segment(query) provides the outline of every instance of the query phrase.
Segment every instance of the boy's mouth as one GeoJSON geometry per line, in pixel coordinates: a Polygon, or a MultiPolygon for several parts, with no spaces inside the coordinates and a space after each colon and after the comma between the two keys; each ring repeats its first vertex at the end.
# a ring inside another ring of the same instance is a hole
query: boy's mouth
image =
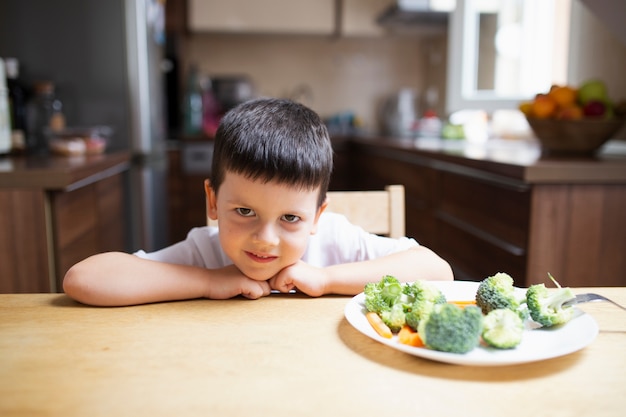
{"type": "Polygon", "coordinates": [[[246,251],[247,256],[251,259],[256,262],[263,263],[267,263],[277,259],[277,256],[269,255],[258,254],[256,253],[246,251]]]}

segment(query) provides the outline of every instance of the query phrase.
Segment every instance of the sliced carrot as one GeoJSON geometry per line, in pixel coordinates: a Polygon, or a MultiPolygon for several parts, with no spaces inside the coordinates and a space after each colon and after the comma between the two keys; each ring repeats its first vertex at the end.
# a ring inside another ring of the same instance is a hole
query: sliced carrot
{"type": "Polygon", "coordinates": [[[424,344],[421,338],[417,332],[407,325],[404,325],[398,333],[398,342],[408,345],[416,347],[423,347],[424,344]]]}
{"type": "Polygon", "coordinates": [[[471,305],[476,305],[476,301],[474,300],[458,300],[456,301],[448,301],[451,303],[463,308],[464,307],[471,305]]]}
{"type": "Polygon", "coordinates": [[[388,326],[383,322],[381,318],[377,313],[373,312],[366,313],[366,317],[368,321],[377,333],[381,336],[387,338],[391,338],[393,334],[388,326]]]}

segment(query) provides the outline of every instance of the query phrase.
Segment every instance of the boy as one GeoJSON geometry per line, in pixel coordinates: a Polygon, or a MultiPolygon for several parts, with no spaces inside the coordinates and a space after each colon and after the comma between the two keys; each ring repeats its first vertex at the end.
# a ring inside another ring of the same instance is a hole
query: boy
{"type": "Polygon", "coordinates": [[[219,223],[219,228],[203,227],[193,229],[184,241],[152,253],[139,252],[132,254],[114,252],[95,255],[75,264],[66,274],[63,285],[66,294],[83,303],[102,306],[115,306],[197,298],[225,299],[240,295],[252,299],[268,295],[272,289],[284,292],[294,289],[314,297],[329,294],[353,295],[361,292],[366,282],[375,282],[388,273],[404,281],[423,279],[452,280],[452,273],[448,263],[410,238],[392,239],[367,233],[338,214],[326,213],[326,194],[332,170],[333,156],[327,129],[317,114],[300,104],[280,99],[258,99],[241,104],[224,116],[216,135],[211,175],[205,184],[208,216],[219,223]]]}

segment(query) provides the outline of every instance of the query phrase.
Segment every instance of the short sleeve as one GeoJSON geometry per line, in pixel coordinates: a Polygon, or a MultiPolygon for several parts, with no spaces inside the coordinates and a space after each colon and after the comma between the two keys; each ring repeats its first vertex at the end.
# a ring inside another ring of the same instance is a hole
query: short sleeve
{"type": "Polygon", "coordinates": [[[232,262],[224,253],[219,242],[219,235],[217,227],[206,227],[193,228],[188,234],[185,240],[160,250],[148,253],[142,250],[135,252],[134,255],[147,259],[176,264],[189,265],[210,268],[220,268],[232,264],[232,262]]]}
{"type": "Polygon", "coordinates": [[[411,248],[419,246],[415,240],[407,237],[396,239],[380,236],[367,232],[358,226],[351,224],[345,216],[334,213],[323,213],[319,220],[317,233],[311,237],[308,248],[302,259],[309,264],[321,267],[350,262],[357,262],[374,259],[411,248]]]}

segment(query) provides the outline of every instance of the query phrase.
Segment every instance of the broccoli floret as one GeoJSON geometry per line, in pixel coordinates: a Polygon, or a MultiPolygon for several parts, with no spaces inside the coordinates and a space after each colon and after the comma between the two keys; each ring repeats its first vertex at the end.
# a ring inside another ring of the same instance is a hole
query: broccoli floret
{"type": "Polygon", "coordinates": [[[403,285],[394,277],[390,275],[387,275],[382,277],[380,281],[376,283],[370,283],[366,284],[364,289],[365,301],[366,310],[380,314],[384,311],[388,311],[403,294],[403,285]]]}
{"type": "Polygon", "coordinates": [[[414,302],[406,313],[406,324],[413,329],[417,331],[420,321],[424,319],[432,310],[436,303],[428,301],[422,301],[420,302],[414,302]]]}
{"type": "Polygon", "coordinates": [[[420,321],[418,331],[426,347],[439,351],[457,353],[467,353],[476,347],[479,343],[481,334],[483,317],[480,309],[475,306],[469,306],[462,308],[450,303],[434,305],[432,311],[425,318],[420,321]]]}
{"type": "Polygon", "coordinates": [[[390,329],[394,333],[400,330],[406,322],[405,310],[403,304],[397,303],[392,306],[390,310],[383,311],[380,315],[383,321],[390,329]]]}
{"type": "Polygon", "coordinates": [[[414,302],[427,301],[437,304],[446,302],[446,297],[440,289],[431,283],[423,280],[419,280],[404,286],[404,293],[414,300],[414,302]]]}
{"type": "Polygon", "coordinates": [[[573,317],[574,309],[572,306],[563,306],[563,303],[576,297],[570,288],[562,288],[555,279],[549,274],[552,281],[557,285],[557,289],[550,291],[546,288],[544,284],[536,284],[529,287],[526,292],[527,303],[530,315],[533,320],[545,327],[549,327],[566,323],[573,317]]]}
{"type": "Polygon", "coordinates": [[[524,330],[524,323],[517,313],[509,309],[496,309],[489,312],[483,319],[482,339],[490,346],[502,349],[510,349],[516,347],[521,342],[524,330]]]}
{"type": "Polygon", "coordinates": [[[425,281],[416,281],[405,286],[405,292],[413,301],[406,313],[406,323],[415,330],[417,330],[420,322],[423,318],[431,312],[434,305],[444,303],[446,302],[446,298],[439,288],[425,281]]]}
{"type": "Polygon", "coordinates": [[[511,276],[505,273],[498,273],[481,281],[476,292],[476,303],[485,315],[493,310],[503,308],[509,309],[515,311],[523,321],[528,317],[528,312],[525,303],[525,296],[516,294],[513,279],[511,276]]]}

